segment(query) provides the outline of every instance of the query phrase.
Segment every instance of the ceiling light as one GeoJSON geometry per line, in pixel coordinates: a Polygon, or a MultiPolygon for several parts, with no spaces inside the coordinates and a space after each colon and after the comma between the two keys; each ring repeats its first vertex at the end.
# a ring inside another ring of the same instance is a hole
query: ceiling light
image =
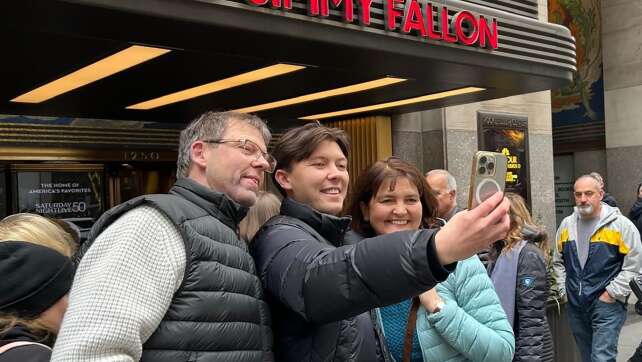
{"type": "Polygon", "coordinates": [[[147,110],[178,102],[227,89],[250,83],[269,78],[300,70],[306,68],[303,66],[284,64],[277,64],[252,71],[209,83],[180,91],[139,103],[126,107],[128,109],[147,110]]]}
{"type": "Polygon", "coordinates": [[[312,115],[298,118],[304,120],[315,120],[334,117],[383,109],[430,101],[454,96],[477,92],[485,90],[485,88],[469,87],[458,89],[411,98],[402,100],[383,103],[367,106],[320,114],[312,115]]]}
{"type": "Polygon", "coordinates": [[[359,92],[390,85],[397,83],[406,81],[406,79],[398,78],[388,77],[375,80],[347,86],[300,96],[288,99],[252,106],[233,110],[237,112],[250,113],[259,112],[265,110],[288,106],[336,96],[359,92]]]}
{"type": "Polygon", "coordinates": [[[76,71],[10,100],[13,102],[30,103],[40,103],[75,89],[117,73],[134,66],[152,59],[169,52],[171,50],[144,46],[135,45],[100,60],[76,71]]]}

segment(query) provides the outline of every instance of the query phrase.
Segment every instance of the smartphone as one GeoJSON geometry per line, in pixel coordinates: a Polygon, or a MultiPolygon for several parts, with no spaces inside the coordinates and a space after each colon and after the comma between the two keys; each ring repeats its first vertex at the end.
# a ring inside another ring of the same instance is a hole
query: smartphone
{"type": "Polygon", "coordinates": [[[507,166],[507,157],[501,153],[485,151],[477,151],[473,158],[469,193],[468,208],[472,209],[496,193],[504,191],[507,166]]]}

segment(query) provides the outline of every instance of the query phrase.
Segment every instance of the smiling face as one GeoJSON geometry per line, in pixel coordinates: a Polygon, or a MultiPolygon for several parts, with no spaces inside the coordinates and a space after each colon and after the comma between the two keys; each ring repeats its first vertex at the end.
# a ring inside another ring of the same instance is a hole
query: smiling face
{"type": "MultiPolygon", "coordinates": [[[[198,141],[194,144],[203,143],[200,147],[205,167],[205,180],[210,189],[225,194],[233,200],[244,206],[252,206],[256,201],[256,196],[263,179],[265,170],[270,166],[264,158],[245,154],[236,143],[209,144],[198,141]]],[[[245,122],[231,121],[221,138],[233,140],[240,139],[247,139],[258,145],[262,152],[266,152],[265,142],[260,131],[253,126],[245,122]]]]}
{"type": "Polygon", "coordinates": [[[417,188],[407,177],[397,177],[393,189],[391,189],[391,183],[392,179],[388,179],[383,182],[376,193],[367,204],[362,204],[361,206],[364,219],[369,222],[372,228],[379,235],[390,233],[403,230],[415,230],[420,227],[422,218],[422,206],[419,193],[417,188]]]}
{"type": "Polygon", "coordinates": [[[336,216],[341,212],[346,195],[349,179],[347,166],[348,160],[337,143],[330,140],[321,141],[315,150],[309,157],[298,162],[293,163],[289,172],[283,169],[277,170],[275,174],[276,180],[288,196],[301,203],[307,204],[318,211],[336,216]]]}

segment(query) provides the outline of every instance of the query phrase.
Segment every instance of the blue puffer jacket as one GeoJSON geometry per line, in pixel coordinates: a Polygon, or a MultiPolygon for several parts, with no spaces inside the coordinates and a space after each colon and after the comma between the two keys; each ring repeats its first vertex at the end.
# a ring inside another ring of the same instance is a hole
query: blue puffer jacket
{"type": "Polygon", "coordinates": [[[425,361],[490,361],[495,362],[512,361],[515,348],[515,340],[512,328],[501,305],[492,283],[478,257],[474,256],[466,260],[459,262],[457,268],[446,280],[437,286],[437,292],[446,305],[439,313],[430,314],[423,308],[419,308],[417,322],[417,333],[425,361]]]}

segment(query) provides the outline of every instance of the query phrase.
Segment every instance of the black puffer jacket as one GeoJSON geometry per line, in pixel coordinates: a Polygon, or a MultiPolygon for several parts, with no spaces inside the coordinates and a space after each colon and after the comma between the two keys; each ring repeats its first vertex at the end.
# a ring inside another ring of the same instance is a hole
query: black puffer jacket
{"type": "Polygon", "coordinates": [[[0,350],[4,346],[16,342],[32,342],[30,344],[19,346],[12,348],[3,353],[0,353],[0,362],[48,362],[51,358],[51,347],[54,342],[50,339],[46,339],[40,338],[30,332],[24,326],[17,325],[0,337],[0,350]]]}
{"type": "Polygon", "coordinates": [[[642,198],[638,198],[637,200],[632,207],[629,213],[629,217],[632,222],[633,222],[640,233],[641,235],[642,233],[642,198]]]}
{"type": "Polygon", "coordinates": [[[553,361],[553,344],[546,313],[546,307],[550,286],[550,281],[545,260],[540,249],[534,244],[544,235],[540,233],[530,233],[524,232],[528,242],[520,252],[518,262],[515,308],[516,308],[514,327],[516,344],[514,361],[553,361]]]}
{"type": "MultiPolygon", "coordinates": [[[[546,315],[547,302],[550,286],[550,280],[542,250],[536,245],[545,241],[545,233],[534,227],[526,226],[521,230],[526,243],[519,254],[516,271],[516,282],[514,291],[515,299],[513,328],[515,335],[515,352],[513,361],[554,361],[552,338],[546,315]]],[[[493,245],[489,253],[489,274],[493,274],[496,262],[504,247],[504,241],[499,241],[493,245]]]]}
{"type": "Polygon", "coordinates": [[[381,351],[380,338],[367,311],[375,307],[393,304],[432,288],[436,283],[445,280],[454,265],[445,268],[439,265],[434,247],[434,230],[400,232],[364,240],[354,245],[346,245],[343,238],[351,219],[333,217],[286,198],[281,206],[281,215],[272,219],[261,228],[252,244],[252,251],[272,314],[275,345],[275,359],[279,361],[375,361],[387,358],[386,353],[381,351]]]}

